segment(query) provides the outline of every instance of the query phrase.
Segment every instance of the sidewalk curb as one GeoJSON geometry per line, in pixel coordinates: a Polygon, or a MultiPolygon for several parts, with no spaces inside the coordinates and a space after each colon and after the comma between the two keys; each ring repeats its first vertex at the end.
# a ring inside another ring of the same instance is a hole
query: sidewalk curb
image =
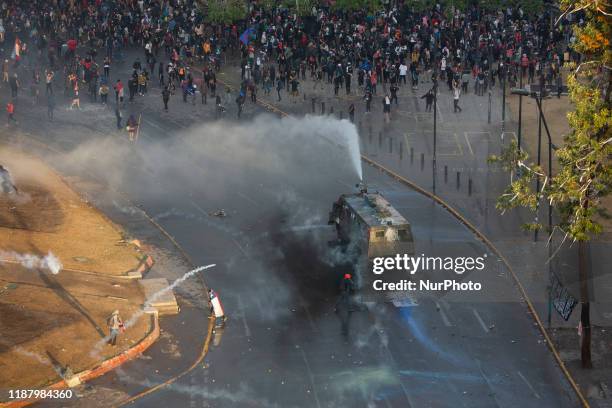
{"type": "MultiPolygon", "coordinates": [[[[103,361],[101,364],[93,368],[81,372],[74,375],[73,379],[77,378],[79,384],[101,376],[110,371],[135,358],[141,354],[153,344],[159,338],[160,334],[159,320],[157,312],[151,313],[152,327],[148,334],[138,343],[134,346],[113,357],[103,361]]],[[[39,399],[29,399],[0,403],[0,408],[19,408],[27,406],[41,400],[39,399]]],[[[45,390],[56,390],[69,388],[66,380],[63,379],[46,387],[45,390]]]]}
{"type": "Polygon", "coordinates": [[[499,257],[510,272],[529,311],[536,323],[556,361],[572,388],[575,392],[583,407],[589,408],[590,406],[576,382],[567,368],[554,344],[550,338],[527,293],[515,272],[508,261],[490,240],[448,203],[438,196],[428,191],[400,175],[364,155],[360,155],[363,161],[385,173],[402,183],[433,200],[444,208],[468,228],[499,257]]]}

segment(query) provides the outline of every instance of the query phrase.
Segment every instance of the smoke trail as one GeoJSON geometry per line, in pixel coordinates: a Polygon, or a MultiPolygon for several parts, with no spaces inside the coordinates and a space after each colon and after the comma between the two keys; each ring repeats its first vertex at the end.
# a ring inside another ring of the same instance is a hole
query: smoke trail
{"type": "Polygon", "coordinates": [[[0,251],[0,262],[16,262],[28,269],[46,269],[50,271],[54,274],[58,274],[63,267],[59,259],[58,259],[50,250],[46,256],[42,257],[32,254],[22,254],[12,251],[0,251]]]}
{"type": "MultiPolygon", "coordinates": [[[[170,285],[158,291],[145,300],[144,307],[148,306],[157,300],[162,296],[176,287],[192,276],[199,272],[216,266],[216,264],[209,264],[211,265],[202,266],[194,269],[186,273],[180,278],[176,280],[170,285]]],[[[127,329],[133,326],[140,317],[145,313],[143,309],[138,309],[128,320],[124,321],[124,328],[127,329]]],[[[97,357],[101,348],[110,339],[110,334],[96,343],[90,355],[97,357]]]]}

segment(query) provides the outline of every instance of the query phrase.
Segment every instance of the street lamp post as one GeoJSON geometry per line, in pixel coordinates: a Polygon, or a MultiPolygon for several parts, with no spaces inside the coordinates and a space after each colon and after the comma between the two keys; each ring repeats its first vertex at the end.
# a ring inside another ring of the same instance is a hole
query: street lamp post
{"type": "Polygon", "coordinates": [[[501,125],[502,131],[502,140],[504,135],[505,129],[505,114],[506,110],[505,106],[506,102],[506,84],[507,70],[506,65],[501,62],[501,66],[500,67],[502,75],[502,121],[501,125]]]}
{"type": "Polygon", "coordinates": [[[437,92],[438,84],[436,79],[433,86],[434,96],[434,116],[433,127],[433,194],[436,195],[436,158],[437,136],[437,92]]]}
{"type": "MultiPolygon", "coordinates": [[[[548,139],[548,173],[549,183],[552,178],[552,156],[553,144],[549,128],[542,110],[542,93],[544,89],[542,86],[539,93],[531,92],[521,88],[513,88],[511,91],[512,94],[516,94],[520,96],[533,96],[536,102],[539,114],[538,120],[540,125],[539,132],[539,137],[541,137],[541,125],[543,125],[548,139]]],[[[552,243],[550,239],[552,234],[552,206],[550,200],[548,200],[548,233],[549,239],[548,250],[549,254],[548,265],[549,275],[548,298],[548,308],[547,323],[550,328],[551,324],[552,308],[551,278],[552,276],[552,266],[550,262],[551,248],[552,243]]],[[[539,177],[538,179],[538,191],[539,189],[539,177]]],[[[539,157],[537,162],[540,162],[539,157]]]]}
{"type": "MultiPolygon", "coordinates": [[[[519,153],[521,148],[522,128],[522,94],[519,94],[519,105],[518,126],[518,130],[517,134],[518,140],[518,147],[519,153]]],[[[520,87],[522,90],[523,86],[523,77],[521,69],[519,68],[518,72],[520,77],[520,87]]]]}

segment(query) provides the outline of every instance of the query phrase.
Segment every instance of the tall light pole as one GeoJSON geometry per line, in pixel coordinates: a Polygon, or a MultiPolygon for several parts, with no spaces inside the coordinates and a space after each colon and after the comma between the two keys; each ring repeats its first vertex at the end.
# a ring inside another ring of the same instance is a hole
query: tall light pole
{"type": "MultiPolygon", "coordinates": [[[[541,127],[543,124],[548,140],[548,172],[549,184],[552,179],[552,156],[553,144],[549,128],[542,110],[542,98],[544,89],[542,86],[539,93],[531,92],[521,88],[520,89],[514,88],[511,91],[512,94],[516,94],[520,96],[533,96],[536,102],[539,114],[538,118],[540,127],[539,130],[539,137],[541,137],[541,127]]],[[[549,280],[548,295],[548,308],[547,323],[550,328],[551,324],[552,296],[551,292],[552,288],[551,284],[552,278],[552,266],[550,261],[551,251],[552,219],[552,206],[550,200],[548,200],[548,233],[549,239],[548,250],[549,254],[548,259],[549,280]]],[[[539,190],[539,176],[537,180],[538,185],[537,189],[539,190]]]]}
{"type": "Polygon", "coordinates": [[[436,195],[436,158],[437,136],[437,92],[438,84],[437,79],[434,82],[433,88],[434,94],[434,111],[433,134],[433,194],[436,195]]]}

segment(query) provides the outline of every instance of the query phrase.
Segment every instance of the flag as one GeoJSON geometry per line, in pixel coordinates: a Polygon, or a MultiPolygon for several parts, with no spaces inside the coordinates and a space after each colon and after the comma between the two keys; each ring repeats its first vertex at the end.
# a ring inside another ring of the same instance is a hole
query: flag
{"type": "Polygon", "coordinates": [[[17,38],[16,37],[15,42],[14,49],[11,55],[12,60],[13,59],[17,59],[17,61],[20,57],[21,44],[19,39],[17,38]]]}
{"type": "Polygon", "coordinates": [[[250,36],[254,30],[252,27],[250,27],[246,29],[239,38],[242,43],[246,45],[248,45],[250,38],[250,36]]]}

